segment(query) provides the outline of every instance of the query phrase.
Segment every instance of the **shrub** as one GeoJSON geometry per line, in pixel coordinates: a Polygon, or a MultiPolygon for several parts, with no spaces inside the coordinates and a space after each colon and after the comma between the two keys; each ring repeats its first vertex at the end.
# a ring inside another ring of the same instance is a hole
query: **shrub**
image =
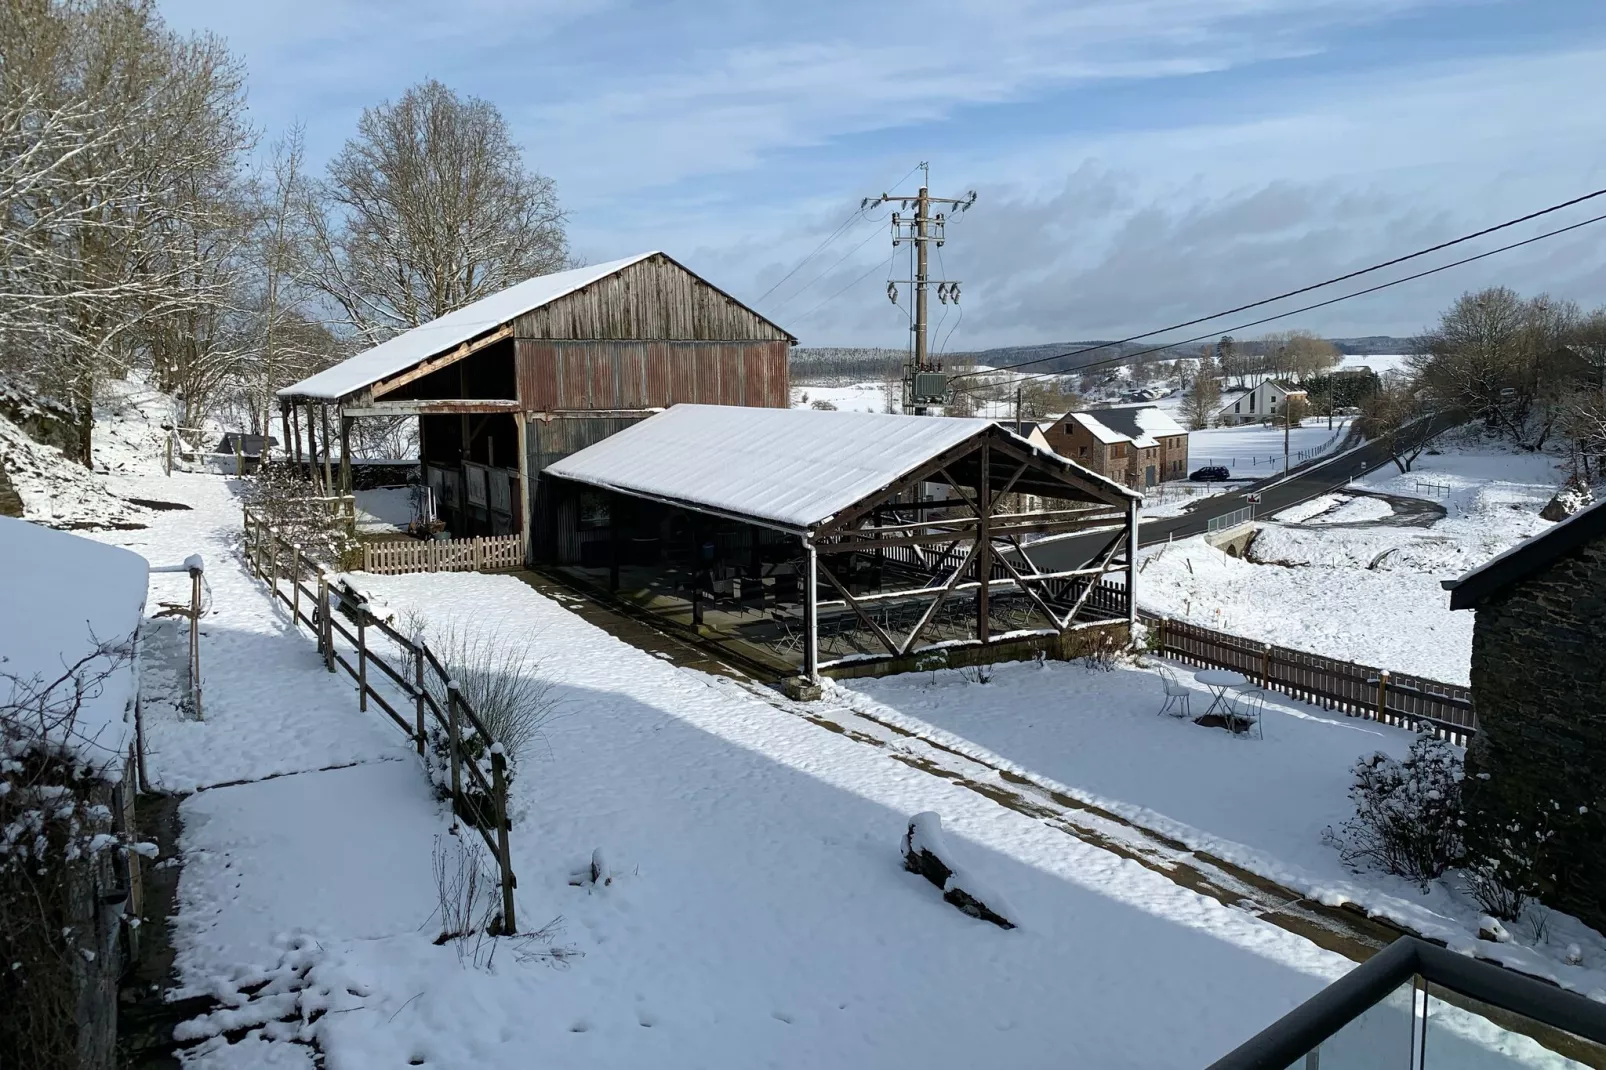
{"type": "Polygon", "coordinates": [[[317,500],[318,490],[291,465],[281,462],[263,464],[255,474],[243,480],[242,504],[277,533],[286,544],[301,546],[305,554],[335,569],[347,566],[358,547],[354,533],[334,502],[317,500]]]}
{"type": "Polygon", "coordinates": [[[1448,743],[1425,732],[1414,741],[1405,759],[1399,761],[1379,752],[1359,759],[1354,768],[1354,782],[1349,793],[1357,811],[1336,834],[1330,829],[1327,838],[1337,846],[1347,866],[1377,868],[1413,881],[1423,888],[1463,857],[1461,801],[1462,760],[1448,743]]]}

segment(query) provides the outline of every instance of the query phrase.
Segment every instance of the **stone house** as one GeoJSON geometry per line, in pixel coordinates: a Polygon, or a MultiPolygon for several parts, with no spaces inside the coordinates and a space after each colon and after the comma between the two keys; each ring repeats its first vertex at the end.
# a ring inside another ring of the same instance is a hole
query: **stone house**
{"type": "Polygon", "coordinates": [[[1043,434],[1053,451],[1102,475],[1136,489],[1166,481],[1188,478],[1188,432],[1155,406],[1116,406],[1069,413],[1049,426],[1043,434]]]}
{"type": "Polygon", "coordinates": [[[1218,411],[1216,422],[1219,426],[1259,423],[1278,418],[1285,409],[1290,396],[1308,400],[1308,394],[1305,389],[1281,380],[1266,379],[1242,395],[1234,398],[1218,411]]]}
{"type": "Polygon", "coordinates": [[[1464,794],[1470,821],[1488,828],[1543,821],[1551,826],[1556,886],[1551,906],[1569,911],[1595,927],[1606,929],[1606,656],[1606,505],[1606,501],[1585,509],[1453,581],[1445,581],[1452,609],[1476,609],[1470,683],[1479,727],[1468,752],[1464,794]]]}

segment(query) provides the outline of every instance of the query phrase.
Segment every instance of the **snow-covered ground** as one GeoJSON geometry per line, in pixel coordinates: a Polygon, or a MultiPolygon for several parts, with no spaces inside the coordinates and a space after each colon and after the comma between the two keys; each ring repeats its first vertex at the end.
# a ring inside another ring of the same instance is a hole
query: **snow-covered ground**
{"type": "MultiPolygon", "coordinates": [[[[378,711],[359,712],[350,680],[324,671],[310,637],[295,629],[233,554],[240,520],[231,480],[208,474],[161,476],[154,462],[107,439],[107,490],[191,507],[150,512],[145,529],[94,533],[164,564],[198,552],[208,559],[209,606],[201,638],[207,717],[195,722],[164,698],[181,666],[153,635],[145,710],[151,778],[168,789],[204,788],[182,803],[184,864],[174,933],[181,992],[210,992],[232,1006],[186,1029],[195,1038],[295,1011],[327,1010],[314,1024],[269,1024],[231,1046],[218,1036],[186,1054],[193,1067],[312,1066],[307,1048],[283,1043],[289,1034],[315,1039],[332,1066],[631,1067],[992,1064],[1193,1067],[1209,1063],[1351,966],[1298,936],[912,762],[923,734],[943,732],[951,756],[982,753],[1234,860],[1382,909],[1408,909],[1460,940],[1466,926],[1448,889],[1413,902],[1382,884],[1348,880],[1310,839],[1342,813],[1343,773],[1362,751],[1400,751],[1403,734],[1289,705],[1272,714],[1264,743],[1157,717],[1158,677],[1134,666],[1099,675],[1076,665],[1008,666],[985,688],[950,672],[837,688],[807,707],[678,667],[605,634],[512,576],[448,574],[356,578],[394,611],[423,613],[435,628],[478,629],[529,644],[556,704],[538,745],[517,757],[511,840],[524,928],[553,919],[552,945],[572,952],[564,969],[537,955],[547,942],[505,940],[490,964],[433,941],[441,926],[431,854],[457,843],[408,742],[378,711]],[[936,810],[969,872],[1003,894],[1021,927],[1007,932],[957,913],[928,883],[901,870],[897,843],[911,814],[936,810]],[[881,748],[809,719],[857,708],[916,733],[881,748]],[[599,847],[615,879],[605,887],[570,883],[599,847]]],[[[1511,1050],[1523,1065],[1562,1065],[1484,1024],[1456,1025],[1478,1041],[1457,1065],[1504,1067],[1495,1051],[1511,1050]]],[[[1547,949],[1513,951],[1573,987],[1596,990],[1606,946],[1587,933],[1585,969],[1559,965],[1547,949]]],[[[152,576],[151,604],[182,597],[186,576],[152,576]]]]}
{"type": "MultiPolygon", "coordinates": [[[[1206,466],[1223,466],[1228,468],[1233,479],[1263,479],[1280,474],[1284,465],[1284,432],[1282,428],[1257,425],[1192,430],[1189,435],[1189,471],[1206,466]]],[[[1306,419],[1303,426],[1288,430],[1289,463],[1296,465],[1310,457],[1336,450],[1348,432],[1349,420],[1336,420],[1330,430],[1325,419],[1306,419]]]]}
{"type": "Polygon", "coordinates": [[[1537,515],[1562,478],[1553,456],[1523,453],[1464,439],[1439,454],[1419,457],[1413,472],[1401,475],[1391,464],[1356,483],[1360,488],[1438,503],[1448,515],[1423,526],[1372,523],[1393,514],[1385,501],[1361,496],[1329,494],[1277,514],[1262,526],[1247,560],[1232,558],[1195,538],[1145,551],[1140,598],[1147,608],[1242,636],[1462,685],[1469,673],[1473,614],[1451,611],[1440,581],[1454,578],[1549,525],[1537,515]]]}
{"type": "MultiPolygon", "coordinates": [[[[792,408],[807,408],[818,402],[827,402],[842,411],[888,412],[888,394],[886,386],[880,382],[865,382],[846,386],[794,385],[791,389],[792,408]]],[[[894,411],[901,411],[901,384],[894,384],[891,399],[894,411]]]]}

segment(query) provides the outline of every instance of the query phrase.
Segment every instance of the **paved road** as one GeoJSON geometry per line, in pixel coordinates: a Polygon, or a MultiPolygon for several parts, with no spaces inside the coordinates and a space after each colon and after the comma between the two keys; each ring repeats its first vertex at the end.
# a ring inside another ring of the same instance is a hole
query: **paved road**
{"type": "MultiPolygon", "coordinates": [[[[1338,490],[1357,477],[1393,462],[1384,442],[1378,440],[1324,461],[1316,460],[1294,470],[1289,478],[1275,477],[1206,499],[1180,516],[1145,520],[1140,524],[1140,545],[1146,546],[1206,532],[1209,520],[1246,507],[1245,494],[1258,491],[1261,500],[1255,507],[1255,515],[1265,517],[1322,494],[1338,490]]],[[[1107,530],[1033,545],[1028,551],[1033,562],[1044,571],[1076,569],[1088,563],[1108,542],[1112,534],[1107,530]]],[[[1456,414],[1443,414],[1431,418],[1430,433],[1435,435],[1460,423],[1464,418],[1456,414]]]]}

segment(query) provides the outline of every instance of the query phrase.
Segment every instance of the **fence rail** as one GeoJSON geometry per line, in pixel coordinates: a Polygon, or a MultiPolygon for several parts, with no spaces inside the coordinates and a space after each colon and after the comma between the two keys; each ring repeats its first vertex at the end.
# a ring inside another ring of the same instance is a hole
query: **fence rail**
{"type": "Polygon", "coordinates": [[[364,542],[363,547],[363,571],[379,574],[393,574],[446,571],[477,571],[491,569],[514,569],[523,566],[520,535],[504,535],[451,540],[401,540],[381,542],[364,542]]]}
{"type": "Polygon", "coordinates": [[[1264,687],[1330,709],[1414,729],[1429,726],[1450,741],[1465,746],[1478,729],[1469,688],[1251,640],[1146,612],[1139,616],[1152,631],[1156,652],[1187,663],[1238,671],[1264,687]]]}
{"type": "Polygon", "coordinates": [[[328,672],[343,669],[357,684],[359,708],[366,711],[372,699],[413,742],[420,757],[427,755],[430,721],[445,734],[453,814],[477,830],[497,862],[502,898],[501,933],[517,932],[513,895],[516,883],[510,860],[506,756],[449,673],[423,639],[404,636],[368,610],[365,599],[349,585],[332,582],[328,570],[246,509],[244,555],[250,570],[268,585],[271,597],[287,606],[294,625],[311,631],[328,672]],[[413,706],[406,717],[369,679],[369,668],[377,668],[413,706]],[[465,724],[489,756],[490,776],[481,769],[479,757],[465,744],[465,724]],[[369,634],[376,629],[388,642],[378,648],[370,643],[369,634]],[[335,641],[337,634],[348,646],[343,652],[335,641]]]}
{"type": "Polygon", "coordinates": [[[1252,507],[1244,507],[1217,517],[1210,518],[1207,522],[1207,533],[1212,534],[1233,528],[1250,521],[1253,513],[1252,507]]]}

